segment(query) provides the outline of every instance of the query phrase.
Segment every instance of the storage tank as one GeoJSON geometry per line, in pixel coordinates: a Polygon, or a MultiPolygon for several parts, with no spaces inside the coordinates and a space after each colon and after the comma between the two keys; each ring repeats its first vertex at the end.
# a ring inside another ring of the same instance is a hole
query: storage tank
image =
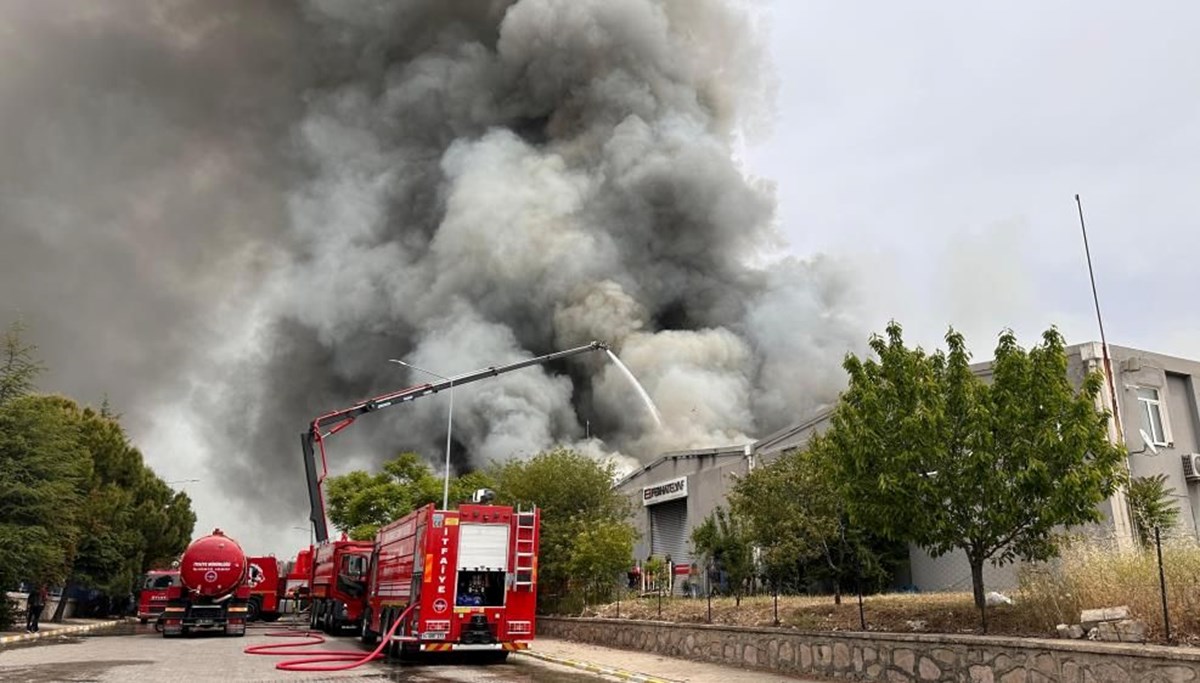
{"type": "Polygon", "coordinates": [[[215,529],[212,534],[193,541],[184,552],[180,562],[180,577],[183,584],[188,590],[200,596],[215,598],[233,592],[244,582],[247,569],[247,562],[245,553],[237,542],[223,533],[220,529],[215,529]]]}

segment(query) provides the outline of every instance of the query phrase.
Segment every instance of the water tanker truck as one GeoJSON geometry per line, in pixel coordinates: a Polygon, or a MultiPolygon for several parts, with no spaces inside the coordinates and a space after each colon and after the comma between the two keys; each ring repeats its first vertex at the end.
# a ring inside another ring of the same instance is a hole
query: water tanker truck
{"type": "Polygon", "coordinates": [[[173,637],[201,631],[223,631],[225,635],[244,636],[251,588],[248,578],[248,564],[247,557],[238,543],[224,534],[219,528],[211,534],[193,541],[183,553],[179,566],[180,585],[169,587],[168,600],[160,618],[164,637],[173,637]]]}

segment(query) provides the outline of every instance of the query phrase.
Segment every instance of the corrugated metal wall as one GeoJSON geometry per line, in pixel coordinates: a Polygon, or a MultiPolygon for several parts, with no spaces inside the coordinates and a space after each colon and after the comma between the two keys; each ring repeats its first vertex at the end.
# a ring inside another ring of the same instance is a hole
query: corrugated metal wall
{"type": "Polygon", "coordinates": [[[687,534],[687,499],[683,498],[654,505],[649,508],[650,518],[651,553],[656,556],[665,558],[669,554],[674,564],[691,563],[687,534]]]}

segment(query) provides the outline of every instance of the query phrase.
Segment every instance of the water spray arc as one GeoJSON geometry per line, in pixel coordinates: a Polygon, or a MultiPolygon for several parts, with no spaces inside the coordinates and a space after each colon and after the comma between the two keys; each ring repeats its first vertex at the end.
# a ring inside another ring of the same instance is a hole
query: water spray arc
{"type": "Polygon", "coordinates": [[[648,393],[632,372],[611,349],[605,348],[606,352],[608,356],[615,364],[623,374],[632,384],[653,418],[657,427],[661,428],[663,423],[661,414],[657,407],[652,400],[648,393]]]}

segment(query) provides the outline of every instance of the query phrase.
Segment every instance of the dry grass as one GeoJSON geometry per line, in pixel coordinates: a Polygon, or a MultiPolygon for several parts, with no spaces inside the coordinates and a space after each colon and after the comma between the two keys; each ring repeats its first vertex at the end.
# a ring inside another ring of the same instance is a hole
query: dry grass
{"type": "MultiPolygon", "coordinates": [[[[869,631],[906,632],[980,633],[980,616],[969,593],[939,593],[935,594],[890,594],[864,597],[863,611],[869,631]]],[[[856,596],[844,596],[841,606],[834,604],[833,596],[780,596],[778,609],[780,625],[811,631],[861,631],[859,609],[856,596]]],[[[622,600],[619,609],[620,618],[658,620],[705,624],[708,616],[708,603],[705,599],[663,598],[660,617],[657,597],[622,600]]],[[[774,624],[774,604],[770,595],[743,598],[739,607],[732,598],[713,598],[711,623],[747,626],[769,626],[774,624]]],[[[1024,626],[1017,610],[1012,605],[989,608],[989,632],[1019,635],[1043,635],[1024,626]]],[[[589,608],[584,615],[616,617],[619,611],[615,603],[589,608]]]]}
{"type": "MultiPolygon", "coordinates": [[[[1116,553],[1103,543],[1079,542],[1065,548],[1060,560],[1021,571],[1021,587],[1012,594],[1015,604],[988,607],[988,634],[1030,637],[1056,637],[1055,626],[1060,623],[1078,623],[1081,609],[1128,605],[1133,618],[1146,622],[1150,640],[1165,643],[1156,557],[1153,552],[1116,553]]],[[[969,593],[880,594],[864,598],[864,613],[868,631],[891,632],[980,633],[980,616],[969,593]]],[[[1176,643],[1200,644],[1200,547],[1193,541],[1163,542],[1172,632],[1176,643]]],[[[831,596],[780,596],[778,610],[780,625],[814,631],[861,631],[856,595],[849,595],[837,606],[831,596]]],[[[708,603],[705,599],[663,598],[660,609],[657,597],[629,597],[619,602],[589,607],[583,615],[627,618],[696,623],[708,622],[708,603]]],[[[744,597],[739,608],[731,597],[712,599],[711,623],[718,624],[767,627],[774,624],[774,608],[771,596],[744,597]]]]}
{"type": "MultiPolygon", "coordinates": [[[[1042,629],[1052,629],[1056,623],[1076,623],[1081,609],[1127,605],[1133,617],[1146,622],[1151,640],[1165,641],[1165,634],[1157,558],[1154,549],[1122,553],[1114,551],[1106,541],[1080,540],[1065,548],[1059,561],[1023,570],[1018,598],[1031,623],[1042,629]]],[[[1194,539],[1172,539],[1163,541],[1163,563],[1173,640],[1193,644],[1200,643],[1200,548],[1194,539]]]]}

